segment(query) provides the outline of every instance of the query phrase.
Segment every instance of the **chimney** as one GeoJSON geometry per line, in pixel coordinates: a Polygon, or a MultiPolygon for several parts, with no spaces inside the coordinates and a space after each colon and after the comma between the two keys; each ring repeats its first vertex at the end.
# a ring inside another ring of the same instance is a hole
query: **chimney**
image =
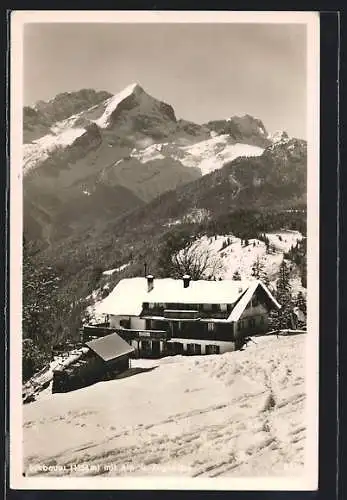
{"type": "Polygon", "coordinates": [[[188,288],[190,283],[191,278],[190,275],[187,274],[183,276],[183,284],[184,288],[188,288]]]}
{"type": "Polygon", "coordinates": [[[154,276],[152,275],[147,275],[147,291],[149,292],[153,290],[154,286],[154,276]]]}

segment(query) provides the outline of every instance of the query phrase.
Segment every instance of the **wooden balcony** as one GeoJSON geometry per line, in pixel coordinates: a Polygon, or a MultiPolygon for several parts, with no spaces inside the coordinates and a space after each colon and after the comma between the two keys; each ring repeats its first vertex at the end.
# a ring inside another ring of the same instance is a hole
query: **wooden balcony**
{"type": "Polygon", "coordinates": [[[169,332],[165,330],[146,330],[136,329],[120,328],[116,328],[116,333],[126,340],[168,340],[172,337],[169,332]]]}
{"type": "Polygon", "coordinates": [[[200,319],[201,316],[199,311],[197,310],[180,310],[164,309],[163,312],[163,317],[166,319],[187,320],[196,320],[200,319]]]}

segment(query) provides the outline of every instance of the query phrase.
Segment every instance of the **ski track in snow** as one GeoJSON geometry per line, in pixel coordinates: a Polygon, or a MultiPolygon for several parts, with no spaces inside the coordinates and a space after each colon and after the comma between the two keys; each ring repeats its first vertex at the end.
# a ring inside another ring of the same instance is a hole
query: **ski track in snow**
{"type": "Polygon", "coordinates": [[[44,473],[50,475],[184,475],[192,477],[202,476],[293,475],[303,473],[305,435],[304,408],[305,401],[304,380],[304,352],[305,334],[289,337],[257,337],[245,350],[221,355],[185,357],[178,356],[156,360],[132,360],[133,366],[155,369],[126,378],[100,383],[71,393],[48,395],[24,407],[24,443],[25,467],[41,464],[67,466],[67,471],[44,473]],[[100,467],[95,473],[85,471],[85,467],[100,467]],[[70,465],[79,465],[83,469],[70,471],[70,465]],[[270,392],[274,399],[274,407],[268,404],[270,392]]]}

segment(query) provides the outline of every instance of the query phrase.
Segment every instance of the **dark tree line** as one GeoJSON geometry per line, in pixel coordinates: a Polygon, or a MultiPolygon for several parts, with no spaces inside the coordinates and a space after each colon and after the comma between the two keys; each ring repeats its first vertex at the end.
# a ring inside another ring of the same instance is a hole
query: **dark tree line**
{"type": "Polygon", "coordinates": [[[26,380],[50,361],[54,347],[70,341],[76,341],[84,310],[87,305],[86,301],[67,292],[61,286],[61,278],[56,270],[50,266],[42,266],[38,268],[35,264],[34,255],[29,244],[24,239],[23,252],[23,265],[22,269],[23,283],[22,306],[22,335],[23,341],[22,358],[23,380],[26,380]]]}

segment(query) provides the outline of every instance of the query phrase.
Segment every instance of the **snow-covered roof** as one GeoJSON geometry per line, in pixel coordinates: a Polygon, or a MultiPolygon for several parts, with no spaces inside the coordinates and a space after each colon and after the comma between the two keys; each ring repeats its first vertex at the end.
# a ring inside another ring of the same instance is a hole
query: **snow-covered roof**
{"type": "Polygon", "coordinates": [[[112,360],[114,360],[118,358],[131,353],[134,352],[134,348],[130,345],[116,333],[114,333],[85,343],[87,346],[106,362],[112,360]]]}
{"type": "Polygon", "coordinates": [[[227,321],[238,321],[257,288],[259,285],[263,289],[270,299],[278,309],[281,307],[280,305],[273,296],[266,286],[261,282],[255,279],[250,285],[247,290],[233,309],[227,321]]]}
{"type": "MultiPolygon", "coordinates": [[[[171,278],[159,279],[154,279],[154,285],[152,290],[148,291],[147,278],[136,277],[121,280],[109,295],[96,306],[98,314],[105,314],[131,316],[140,316],[143,307],[143,303],[166,303],[189,304],[234,304],[239,300],[233,311],[236,318],[245,308],[257,287],[260,284],[277,307],[280,307],[274,298],[265,286],[258,281],[239,281],[231,280],[211,281],[203,280],[191,281],[188,287],[184,288],[182,279],[175,280],[171,278]]],[[[228,319],[234,321],[234,317],[228,319]]]]}

